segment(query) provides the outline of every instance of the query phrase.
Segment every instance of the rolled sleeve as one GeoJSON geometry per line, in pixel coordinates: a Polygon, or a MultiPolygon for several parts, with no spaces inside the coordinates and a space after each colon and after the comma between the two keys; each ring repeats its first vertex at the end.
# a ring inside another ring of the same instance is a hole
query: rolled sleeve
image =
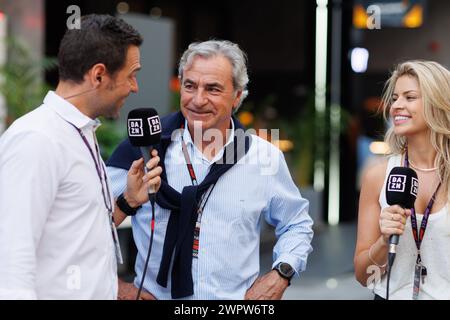
{"type": "Polygon", "coordinates": [[[280,262],[284,262],[288,263],[295,269],[297,276],[306,269],[307,258],[312,249],[311,243],[313,235],[312,225],[314,224],[308,213],[309,205],[309,201],[301,196],[299,190],[292,179],[283,155],[280,151],[279,171],[275,174],[268,177],[268,198],[271,200],[269,206],[265,213],[266,222],[275,227],[275,233],[277,240],[273,253],[273,268],[280,262]]]}

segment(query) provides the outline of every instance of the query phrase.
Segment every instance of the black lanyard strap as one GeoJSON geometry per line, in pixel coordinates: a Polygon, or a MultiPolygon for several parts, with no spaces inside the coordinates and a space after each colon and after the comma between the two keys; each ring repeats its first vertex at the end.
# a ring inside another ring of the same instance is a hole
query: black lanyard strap
{"type": "MultiPolygon", "coordinates": [[[[441,185],[441,181],[437,187],[432,196],[427,206],[421,223],[420,230],[418,228],[417,219],[416,215],[415,208],[411,208],[411,223],[413,235],[416,245],[418,252],[417,262],[421,261],[420,253],[420,249],[423,238],[427,227],[429,215],[430,215],[437,193],[441,185]]],[[[405,157],[404,162],[404,166],[409,168],[408,150],[406,149],[405,157]]]]}

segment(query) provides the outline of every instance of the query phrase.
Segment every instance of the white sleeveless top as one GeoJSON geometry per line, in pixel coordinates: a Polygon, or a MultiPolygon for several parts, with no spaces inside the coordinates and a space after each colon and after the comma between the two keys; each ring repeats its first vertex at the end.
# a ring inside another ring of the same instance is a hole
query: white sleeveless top
{"type": "MultiPolygon", "coordinates": [[[[450,300],[450,217],[447,205],[437,212],[430,214],[425,234],[421,246],[421,253],[422,263],[427,269],[427,275],[425,278],[425,282],[420,284],[420,288],[419,299],[431,299],[450,300]]],[[[414,272],[417,255],[417,250],[412,231],[410,218],[407,219],[404,233],[400,238],[396,256],[391,274],[389,299],[402,299],[411,300],[413,293],[414,272]]],[[[396,155],[389,157],[384,183],[379,198],[379,202],[382,209],[389,206],[386,201],[385,188],[387,178],[392,168],[396,166],[403,166],[400,155],[396,155]]],[[[375,285],[374,292],[385,299],[386,293],[386,287],[387,277],[385,273],[380,281],[375,285]]],[[[418,226],[421,225],[423,214],[416,213],[418,226]]]]}

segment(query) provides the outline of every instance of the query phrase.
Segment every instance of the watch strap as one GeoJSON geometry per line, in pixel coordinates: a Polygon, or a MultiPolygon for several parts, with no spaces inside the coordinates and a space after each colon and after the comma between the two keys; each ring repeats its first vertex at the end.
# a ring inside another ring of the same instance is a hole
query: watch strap
{"type": "Polygon", "coordinates": [[[136,215],[137,211],[143,206],[139,206],[135,208],[131,207],[126,200],[123,193],[117,198],[116,203],[120,210],[126,214],[128,216],[132,216],[136,215]]]}

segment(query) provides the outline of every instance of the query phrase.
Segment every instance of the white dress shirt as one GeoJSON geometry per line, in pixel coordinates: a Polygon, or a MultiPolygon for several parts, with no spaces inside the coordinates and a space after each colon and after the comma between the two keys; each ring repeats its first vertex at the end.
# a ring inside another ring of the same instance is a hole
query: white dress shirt
{"type": "Polygon", "coordinates": [[[117,299],[117,267],[109,217],[102,194],[102,188],[95,164],[86,145],[77,131],[70,123],[82,130],[92,150],[96,153],[94,135],[99,122],[88,117],[67,101],[50,91],[45,98],[43,105],[14,122],[10,128],[0,137],[0,299],[117,299]]]}

